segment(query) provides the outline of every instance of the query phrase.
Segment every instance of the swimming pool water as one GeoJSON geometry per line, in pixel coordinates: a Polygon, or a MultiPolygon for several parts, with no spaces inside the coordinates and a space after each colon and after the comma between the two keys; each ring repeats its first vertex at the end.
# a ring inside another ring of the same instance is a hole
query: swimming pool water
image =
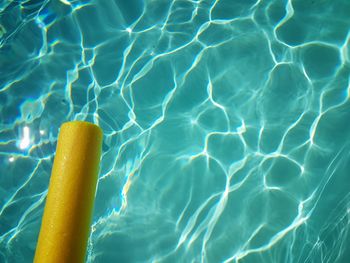
{"type": "Polygon", "coordinates": [[[2,0],[0,6],[0,262],[32,262],[53,160],[59,125],[68,120],[86,120],[99,124],[104,130],[103,154],[88,252],[87,262],[240,262],[244,263],[269,262],[350,262],[350,0],[215,0],[178,0],[54,1],[44,0],[18,1],[2,0]]]}

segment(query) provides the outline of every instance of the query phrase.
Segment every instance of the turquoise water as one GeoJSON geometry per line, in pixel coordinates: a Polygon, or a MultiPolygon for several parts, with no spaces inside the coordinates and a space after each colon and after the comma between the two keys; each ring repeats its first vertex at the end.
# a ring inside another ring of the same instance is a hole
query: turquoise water
{"type": "Polygon", "coordinates": [[[50,0],[16,1],[2,0],[0,7],[0,262],[32,262],[53,160],[59,125],[68,120],[86,120],[99,124],[104,131],[103,155],[88,253],[87,262],[240,262],[244,263],[275,262],[350,262],[350,0],[283,0],[150,1],[88,1],[50,0]]]}

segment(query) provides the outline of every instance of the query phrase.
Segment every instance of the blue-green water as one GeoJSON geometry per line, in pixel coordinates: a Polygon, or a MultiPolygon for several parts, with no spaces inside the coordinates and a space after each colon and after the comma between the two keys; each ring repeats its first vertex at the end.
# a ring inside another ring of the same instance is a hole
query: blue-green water
{"type": "Polygon", "coordinates": [[[350,262],[350,0],[284,0],[150,1],[97,0],[93,1],[46,0],[18,1],[1,0],[0,6],[0,262],[32,262],[53,160],[59,125],[68,120],[86,120],[99,124],[105,132],[103,154],[87,262],[240,262],[244,263],[275,262],[350,262]]]}

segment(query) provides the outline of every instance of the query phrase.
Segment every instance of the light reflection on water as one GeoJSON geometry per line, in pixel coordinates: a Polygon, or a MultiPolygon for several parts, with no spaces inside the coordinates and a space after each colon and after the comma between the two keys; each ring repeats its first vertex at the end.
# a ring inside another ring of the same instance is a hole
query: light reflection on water
{"type": "Polygon", "coordinates": [[[350,3],[344,0],[328,1],[162,1],[41,1],[3,1],[0,7],[0,262],[32,262],[60,123],[70,120],[86,120],[99,124],[104,131],[103,155],[87,262],[348,262],[350,258],[349,212],[350,202],[349,158],[350,114],[349,96],[350,84],[349,50],[350,36],[350,3]]]}

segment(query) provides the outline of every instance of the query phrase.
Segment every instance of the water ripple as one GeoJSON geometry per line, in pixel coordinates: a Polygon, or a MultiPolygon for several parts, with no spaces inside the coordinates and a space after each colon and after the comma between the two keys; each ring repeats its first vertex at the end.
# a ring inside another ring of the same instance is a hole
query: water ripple
{"type": "Polygon", "coordinates": [[[350,260],[349,239],[350,201],[349,197],[350,71],[350,35],[350,3],[344,0],[328,1],[230,1],[226,0],[192,1],[97,1],[44,1],[1,1],[0,6],[0,175],[0,262],[30,262],[34,254],[53,158],[59,125],[66,120],[87,120],[99,124],[104,131],[103,155],[87,262],[346,262],[350,260]]]}

